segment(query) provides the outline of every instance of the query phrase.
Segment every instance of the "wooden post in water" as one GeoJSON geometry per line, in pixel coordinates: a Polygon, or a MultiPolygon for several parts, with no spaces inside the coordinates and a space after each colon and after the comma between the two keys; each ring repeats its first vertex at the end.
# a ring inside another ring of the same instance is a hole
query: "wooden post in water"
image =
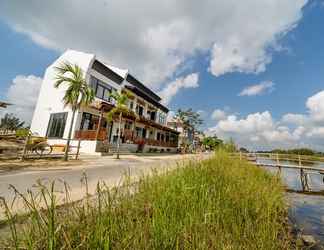
{"type": "Polygon", "coordinates": [[[279,155],[277,152],[276,157],[276,165],[277,165],[279,169],[279,173],[281,173],[281,168],[279,159],[279,155]]]}
{"type": "Polygon", "coordinates": [[[301,167],[302,166],[301,157],[302,156],[298,155],[299,159],[299,166],[301,167]]]}

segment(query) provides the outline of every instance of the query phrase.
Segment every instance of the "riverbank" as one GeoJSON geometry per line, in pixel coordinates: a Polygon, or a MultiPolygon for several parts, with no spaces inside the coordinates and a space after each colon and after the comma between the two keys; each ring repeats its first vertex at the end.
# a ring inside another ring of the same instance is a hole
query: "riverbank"
{"type": "MultiPolygon", "coordinates": [[[[231,159],[226,153],[218,153],[215,157],[202,161],[191,161],[173,170],[162,173],[154,173],[149,176],[143,177],[134,185],[131,178],[126,178],[123,187],[108,189],[103,183],[98,184],[96,198],[91,198],[65,206],[57,208],[55,189],[46,189],[41,187],[41,193],[46,200],[48,211],[34,209],[34,200],[28,198],[31,215],[27,222],[19,225],[11,224],[13,236],[9,244],[34,249],[168,249],[252,249],[256,246],[260,249],[286,249],[290,247],[288,232],[286,225],[287,208],[284,196],[284,190],[279,179],[263,170],[247,162],[231,159]]],[[[69,197],[67,188],[66,198],[68,201],[69,197]]],[[[84,178],[85,185],[88,178],[84,178]]]]}

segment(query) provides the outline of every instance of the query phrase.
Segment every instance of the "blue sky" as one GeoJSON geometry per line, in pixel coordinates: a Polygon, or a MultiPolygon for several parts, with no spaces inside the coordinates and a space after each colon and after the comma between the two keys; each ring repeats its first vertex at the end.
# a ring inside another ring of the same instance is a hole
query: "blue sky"
{"type": "MultiPolygon", "coordinates": [[[[87,23],[85,29],[91,30],[81,42],[82,31],[77,32],[73,26],[78,19],[77,14],[73,17],[65,16],[66,23],[55,23],[55,9],[36,0],[32,0],[30,5],[23,5],[16,1],[5,1],[0,6],[3,10],[0,21],[1,50],[0,69],[0,99],[12,101],[12,92],[17,82],[13,80],[20,75],[24,77],[33,76],[41,78],[47,66],[55,60],[65,49],[70,48],[95,52],[117,66],[129,68],[153,88],[169,95],[170,86],[176,87],[168,104],[172,111],[181,108],[192,108],[200,111],[205,121],[203,129],[211,133],[215,133],[224,138],[233,137],[243,146],[252,142],[261,147],[273,146],[312,146],[320,149],[324,146],[315,137],[322,136],[322,123],[314,118],[324,108],[321,104],[319,95],[324,89],[324,34],[323,30],[324,16],[324,5],[322,1],[311,1],[299,0],[299,4],[292,0],[279,1],[270,7],[257,1],[249,0],[246,4],[259,9],[260,15],[244,17],[247,11],[246,6],[236,7],[242,15],[225,22],[237,22],[227,26],[218,34],[217,23],[224,13],[211,12],[205,14],[211,16],[197,25],[201,27],[195,30],[195,8],[189,9],[185,19],[177,18],[184,13],[174,13],[175,17],[166,15],[162,10],[148,21],[144,18],[138,21],[145,27],[144,33],[151,39],[150,45],[143,49],[137,40],[132,41],[122,30],[114,26],[105,27],[113,36],[100,34],[95,21],[87,23]],[[271,82],[272,86],[271,91],[266,88],[251,95],[238,95],[244,89],[264,83],[271,82]],[[183,82],[186,76],[193,73],[199,76],[196,83],[184,87],[183,82]],[[304,136],[297,136],[287,145],[277,138],[294,137],[298,127],[304,136]],[[307,120],[304,124],[285,119],[288,113],[307,120]],[[44,15],[35,16],[34,4],[44,11],[44,15]],[[212,116],[215,109],[224,113],[222,118],[212,116]],[[235,128],[246,127],[246,134],[242,135],[235,128]],[[183,21],[192,14],[193,18],[189,26],[183,21]],[[263,127],[262,119],[272,124],[271,128],[263,127]],[[258,24],[258,19],[263,20],[262,12],[265,16],[270,12],[269,17],[264,17],[265,23],[258,24]],[[229,48],[234,36],[236,40],[234,48],[229,48]],[[311,97],[315,100],[312,105],[306,103],[311,97]],[[166,22],[165,18],[174,18],[174,22],[166,22]],[[222,63],[228,60],[232,60],[230,64],[222,63]],[[218,37],[229,35],[228,39],[218,37]],[[212,64],[212,60],[216,60],[216,66],[212,64]],[[215,26],[215,36],[212,36],[213,30],[215,26]],[[202,37],[197,40],[195,34],[202,37]],[[147,47],[148,54],[143,55],[147,47]],[[270,133],[264,135],[264,130],[270,133]]],[[[227,4],[220,0],[216,0],[221,9],[227,4]]],[[[127,27],[140,26],[136,23],[126,22],[127,27]]],[[[97,19],[105,18],[98,10],[97,19]]],[[[108,1],[112,8],[117,8],[113,2],[108,1]]],[[[28,78],[29,82],[39,78],[28,78]]],[[[147,3],[146,8],[154,8],[147,3]]],[[[38,88],[33,85],[36,93],[38,88]]]]}
{"type": "Polygon", "coordinates": [[[272,63],[268,65],[266,71],[259,74],[234,73],[216,77],[207,72],[208,63],[204,58],[200,58],[196,61],[195,66],[196,71],[200,72],[200,87],[196,89],[186,90],[178,94],[176,99],[171,104],[172,108],[193,106],[197,109],[212,111],[216,107],[221,108],[228,107],[234,112],[238,112],[243,115],[264,110],[268,110],[272,112],[274,117],[280,118],[284,114],[288,112],[302,113],[306,112],[305,102],[307,98],[324,89],[324,49],[323,51],[324,37],[323,27],[324,19],[324,8],[316,6],[307,6],[304,10],[302,19],[294,30],[288,33],[280,42],[285,49],[273,54],[272,63]],[[249,98],[237,96],[240,91],[248,85],[258,83],[265,80],[272,80],[275,84],[275,91],[268,95],[256,96],[249,98]]]}

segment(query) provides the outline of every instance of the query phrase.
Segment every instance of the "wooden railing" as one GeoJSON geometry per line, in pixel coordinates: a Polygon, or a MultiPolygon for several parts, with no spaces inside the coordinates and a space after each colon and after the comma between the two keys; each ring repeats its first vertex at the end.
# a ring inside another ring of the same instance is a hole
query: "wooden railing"
{"type": "Polygon", "coordinates": [[[97,132],[97,130],[79,130],[75,132],[75,139],[88,140],[97,140],[95,139],[102,140],[106,140],[107,138],[107,131],[102,129],[101,129],[98,134],[98,138],[96,138],[97,132]]]}

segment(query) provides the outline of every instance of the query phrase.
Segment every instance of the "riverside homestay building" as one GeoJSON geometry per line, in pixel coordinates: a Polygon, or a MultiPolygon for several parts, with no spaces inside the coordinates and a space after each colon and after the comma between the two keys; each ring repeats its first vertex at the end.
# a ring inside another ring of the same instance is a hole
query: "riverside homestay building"
{"type": "Polygon", "coordinates": [[[64,107],[62,100],[65,92],[64,87],[56,89],[54,85],[56,72],[54,68],[62,62],[68,62],[79,65],[83,70],[87,83],[93,88],[96,97],[94,102],[90,105],[86,107],[82,107],[76,114],[72,132],[72,141],[71,145],[76,146],[79,140],[81,140],[81,146],[80,151],[85,153],[106,152],[113,147],[117,140],[119,122],[116,118],[111,122],[107,122],[104,115],[114,107],[114,101],[110,97],[110,93],[114,91],[122,92],[126,90],[131,92],[133,96],[128,103],[129,109],[133,111],[134,115],[123,116],[121,127],[121,148],[130,152],[135,152],[141,149],[145,152],[153,151],[164,152],[177,152],[179,132],[166,126],[166,118],[169,111],[168,108],[161,104],[161,98],[137,79],[126,69],[120,69],[100,61],[95,55],[72,50],[68,50],[63,54],[51,65],[46,70],[40,91],[33,117],[31,127],[32,132],[42,136],[47,136],[50,144],[65,144],[65,138],[67,138],[72,118],[72,111],[70,107],[64,107]]]}

